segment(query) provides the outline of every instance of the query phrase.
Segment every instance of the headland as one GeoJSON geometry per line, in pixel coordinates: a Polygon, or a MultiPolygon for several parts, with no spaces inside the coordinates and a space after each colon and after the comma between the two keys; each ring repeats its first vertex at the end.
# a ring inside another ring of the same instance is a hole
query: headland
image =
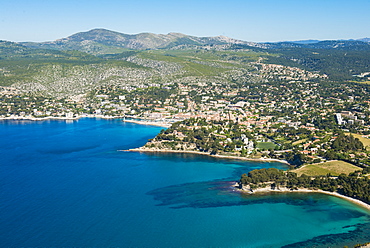
{"type": "Polygon", "coordinates": [[[233,186],[235,189],[245,194],[260,194],[273,193],[271,192],[278,193],[316,193],[325,194],[337,197],[344,199],[364,208],[369,211],[370,211],[370,204],[368,204],[360,200],[356,199],[334,192],[326,191],[318,189],[312,189],[304,188],[292,189],[285,187],[281,187],[273,189],[269,186],[259,188],[255,189],[251,189],[247,187],[242,186],[241,188],[240,185],[237,181],[233,186]]]}

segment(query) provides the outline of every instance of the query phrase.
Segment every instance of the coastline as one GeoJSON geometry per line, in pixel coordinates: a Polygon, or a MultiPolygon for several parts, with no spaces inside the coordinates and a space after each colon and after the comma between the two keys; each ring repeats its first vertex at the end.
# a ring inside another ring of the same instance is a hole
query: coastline
{"type": "Polygon", "coordinates": [[[98,115],[92,114],[94,115],[83,115],[75,117],[55,117],[51,116],[43,117],[37,118],[39,117],[24,117],[20,116],[6,117],[0,117],[0,120],[29,120],[34,121],[53,120],[77,120],[81,118],[95,118],[110,119],[114,119],[125,118],[122,116],[110,116],[98,115]]]}
{"type": "Polygon", "coordinates": [[[287,192],[292,193],[318,193],[325,194],[333,196],[344,199],[353,203],[359,206],[360,206],[370,212],[370,204],[368,204],[360,200],[343,195],[336,192],[332,192],[321,190],[313,190],[305,188],[298,189],[294,190],[289,189],[284,187],[276,190],[272,190],[272,189],[268,187],[255,189],[253,192],[248,191],[248,189],[240,189],[238,183],[237,183],[233,185],[234,188],[242,193],[249,194],[267,193],[274,192],[279,192],[283,193],[287,192]]]}
{"type": "MultiPolygon", "coordinates": [[[[281,188],[278,190],[273,190],[268,187],[264,188],[260,188],[253,190],[253,192],[247,191],[247,189],[242,189],[238,188],[238,182],[232,186],[232,187],[244,194],[255,194],[262,193],[279,192],[283,193],[287,192],[292,193],[318,193],[325,194],[341,198],[360,206],[370,212],[370,205],[360,200],[343,195],[336,192],[332,192],[320,190],[313,190],[305,188],[293,190],[286,188],[281,188]]],[[[287,161],[275,159],[262,159],[264,158],[257,159],[241,157],[221,155],[212,155],[208,153],[201,152],[195,151],[187,151],[167,150],[163,149],[159,150],[154,150],[154,149],[139,147],[141,148],[136,148],[125,150],[120,151],[139,152],[162,153],[182,153],[193,154],[204,155],[216,158],[235,159],[247,161],[270,162],[277,162],[284,163],[290,165],[287,161]]]]}
{"type": "Polygon", "coordinates": [[[247,161],[268,162],[276,162],[283,163],[289,165],[288,161],[276,159],[262,158],[250,158],[233,156],[221,155],[212,155],[209,153],[202,152],[198,151],[175,150],[163,149],[156,149],[156,150],[148,148],[140,147],[141,148],[136,148],[125,150],[122,151],[138,152],[142,152],[161,153],[182,153],[193,154],[204,155],[216,158],[234,159],[247,161]]]}
{"type": "MultiPolygon", "coordinates": [[[[242,157],[222,155],[212,155],[208,153],[196,151],[177,150],[159,149],[153,149],[141,147],[125,150],[120,151],[140,152],[163,153],[182,153],[193,154],[204,155],[216,158],[234,159],[247,161],[270,162],[278,162],[283,163],[289,165],[289,164],[286,160],[272,159],[260,158],[258,159],[242,157]]],[[[267,188],[260,188],[252,192],[248,192],[245,190],[236,188],[237,183],[233,187],[245,194],[265,193],[272,192],[279,192],[302,193],[318,193],[325,194],[333,196],[344,199],[357,205],[360,206],[370,212],[370,205],[360,200],[343,195],[336,192],[332,192],[320,190],[303,189],[291,190],[287,188],[283,188],[278,190],[274,190],[267,188]]],[[[131,122],[139,124],[150,125],[155,125],[160,126],[160,123],[141,121],[123,120],[126,121],[131,122]]],[[[171,126],[170,123],[167,127],[171,126]]]]}

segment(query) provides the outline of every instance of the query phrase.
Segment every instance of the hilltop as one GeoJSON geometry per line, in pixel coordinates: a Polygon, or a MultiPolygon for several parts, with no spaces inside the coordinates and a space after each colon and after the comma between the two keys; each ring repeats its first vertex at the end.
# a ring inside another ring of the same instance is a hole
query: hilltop
{"type": "Polygon", "coordinates": [[[100,54],[119,53],[126,50],[167,49],[177,49],[192,48],[208,46],[218,46],[224,49],[229,48],[234,46],[248,48],[246,47],[268,49],[301,48],[310,49],[325,49],[348,50],[369,50],[369,38],[353,40],[327,40],[323,41],[317,40],[312,40],[290,41],[270,43],[259,43],[235,39],[221,35],[213,37],[199,37],[173,32],[166,34],[143,33],[135,34],[126,34],[101,28],[97,28],[84,32],[77,33],[65,38],[61,38],[54,41],[42,42],[25,42],[19,43],[31,48],[37,48],[61,50],[76,50],[96,55],[100,54]]]}

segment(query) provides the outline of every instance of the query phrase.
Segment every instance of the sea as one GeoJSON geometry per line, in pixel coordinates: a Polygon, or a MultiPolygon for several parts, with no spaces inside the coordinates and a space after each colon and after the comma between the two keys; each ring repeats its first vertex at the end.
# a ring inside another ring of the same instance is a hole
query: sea
{"type": "Polygon", "coordinates": [[[328,195],[309,193],[280,193],[261,195],[251,195],[238,192],[232,186],[242,174],[254,169],[269,168],[287,169],[287,165],[276,162],[254,162],[215,158],[203,155],[129,152],[123,150],[140,147],[157,134],[163,128],[123,122],[119,119],[108,119],[83,118],[72,121],[52,120],[38,121],[16,120],[1,120],[0,126],[0,247],[222,247],[342,247],[346,245],[352,248],[355,244],[370,242],[370,211],[343,199],[328,195]]]}

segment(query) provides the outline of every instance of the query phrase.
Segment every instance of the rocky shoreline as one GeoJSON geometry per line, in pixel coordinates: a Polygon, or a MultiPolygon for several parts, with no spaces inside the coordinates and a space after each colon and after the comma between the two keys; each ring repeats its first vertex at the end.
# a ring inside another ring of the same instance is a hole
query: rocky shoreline
{"type": "Polygon", "coordinates": [[[179,150],[161,149],[157,149],[142,147],[138,148],[136,148],[125,150],[124,151],[137,152],[141,152],[162,153],[180,153],[195,154],[204,155],[217,158],[233,159],[249,161],[270,162],[277,162],[286,164],[290,165],[287,161],[283,160],[266,158],[251,158],[234,156],[222,155],[213,155],[209,153],[197,151],[179,150]]]}
{"type": "Polygon", "coordinates": [[[243,193],[248,194],[252,194],[267,193],[276,192],[287,193],[285,192],[294,193],[318,193],[330,195],[344,199],[364,208],[369,211],[370,211],[370,205],[362,201],[343,195],[336,192],[332,192],[321,190],[316,190],[304,188],[295,189],[291,189],[284,187],[280,187],[276,189],[272,189],[271,186],[268,186],[263,188],[251,189],[251,188],[247,186],[243,186],[241,187],[239,182],[236,182],[233,186],[235,189],[243,193]]]}

